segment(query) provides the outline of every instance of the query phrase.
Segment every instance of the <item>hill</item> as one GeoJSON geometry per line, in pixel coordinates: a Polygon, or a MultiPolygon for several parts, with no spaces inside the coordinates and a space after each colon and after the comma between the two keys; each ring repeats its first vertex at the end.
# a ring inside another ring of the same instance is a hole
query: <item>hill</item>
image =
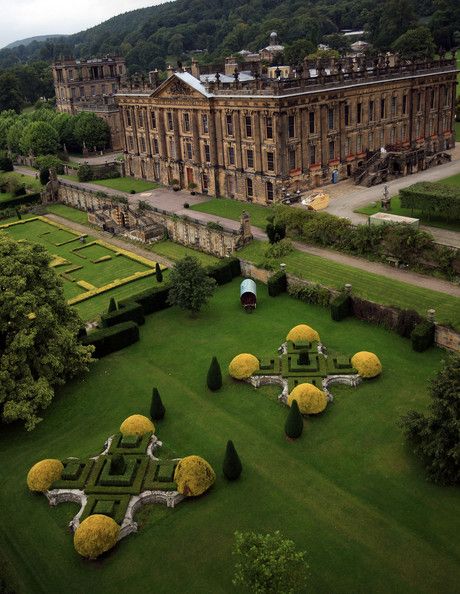
{"type": "Polygon", "coordinates": [[[24,39],[15,41],[7,45],[4,49],[12,49],[20,46],[21,45],[27,46],[33,42],[43,42],[57,38],[67,37],[67,35],[55,34],[49,35],[43,35],[31,37],[24,39]]]}

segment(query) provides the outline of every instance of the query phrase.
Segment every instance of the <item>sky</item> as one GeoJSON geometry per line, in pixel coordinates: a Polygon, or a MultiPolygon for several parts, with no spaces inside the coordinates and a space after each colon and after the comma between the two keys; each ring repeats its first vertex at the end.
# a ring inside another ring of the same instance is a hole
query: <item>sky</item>
{"type": "Polygon", "coordinates": [[[113,16],[142,7],[163,3],[166,0],[27,0],[0,0],[0,48],[14,41],[39,35],[76,33],[96,25],[113,16]]]}

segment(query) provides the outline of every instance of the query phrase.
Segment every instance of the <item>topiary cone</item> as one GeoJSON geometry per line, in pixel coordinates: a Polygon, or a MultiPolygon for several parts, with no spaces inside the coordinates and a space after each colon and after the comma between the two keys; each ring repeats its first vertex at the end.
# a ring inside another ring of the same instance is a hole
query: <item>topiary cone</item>
{"type": "Polygon", "coordinates": [[[157,282],[160,283],[163,281],[163,274],[160,266],[159,263],[156,263],[155,272],[157,282]]]}
{"type": "Polygon", "coordinates": [[[162,402],[158,389],[155,386],[152,391],[152,395],[150,411],[150,415],[152,420],[159,420],[164,418],[165,414],[165,408],[162,402]]]}
{"type": "Polygon", "coordinates": [[[217,357],[213,356],[208,372],[207,377],[207,385],[210,390],[215,391],[221,388],[222,384],[222,375],[220,366],[217,357]]]}
{"type": "Polygon", "coordinates": [[[293,400],[286,420],[285,427],[285,432],[287,436],[292,439],[296,439],[300,437],[303,431],[303,418],[299,410],[298,404],[296,400],[293,400]]]}
{"type": "Polygon", "coordinates": [[[117,305],[115,299],[112,297],[110,300],[108,308],[108,313],[110,313],[117,310],[117,305]]]}
{"type": "Polygon", "coordinates": [[[228,440],[226,448],[226,451],[223,464],[223,472],[225,476],[228,480],[234,480],[238,479],[242,471],[242,465],[240,459],[232,441],[228,440]]]}

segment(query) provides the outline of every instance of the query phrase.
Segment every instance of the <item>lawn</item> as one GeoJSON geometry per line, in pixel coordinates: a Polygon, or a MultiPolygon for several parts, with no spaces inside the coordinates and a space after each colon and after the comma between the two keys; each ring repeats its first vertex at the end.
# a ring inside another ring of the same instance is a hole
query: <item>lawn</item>
{"type": "Polygon", "coordinates": [[[66,205],[62,204],[47,204],[46,206],[47,212],[60,216],[74,222],[85,225],[89,226],[88,219],[88,213],[66,205]]]}
{"type": "Polygon", "coordinates": [[[185,246],[168,240],[144,246],[145,248],[150,250],[156,254],[163,256],[168,259],[175,261],[185,257],[186,256],[192,256],[198,259],[203,266],[212,265],[219,262],[219,258],[185,246]]]}
{"type": "Polygon", "coordinates": [[[147,263],[134,253],[126,252],[99,242],[94,242],[93,237],[87,236],[85,245],[79,242],[79,233],[42,219],[35,219],[3,229],[14,239],[34,241],[41,244],[55,257],[64,258],[64,262],[54,267],[63,284],[65,298],[71,301],[86,294],[88,298],[74,305],[84,320],[92,319],[104,310],[112,296],[119,300],[152,286],[156,282],[153,275],[155,263],[147,263]],[[119,286],[106,289],[99,294],[92,295],[91,292],[118,282],[119,286]],[[124,280],[136,275],[142,275],[125,284],[124,280]],[[105,261],[95,262],[104,257],[105,261]]]}
{"type": "MultiPolygon", "coordinates": [[[[131,193],[132,189],[135,193],[139,193],[152,190],[161,186],[159,184],[151,181],[129,177],[121,177],[116,178],[97,180],[93,180],[81,183],[88,183],[101,186],[122,192],[131,193]]],[[[78,177],[74,175],[61,175],[58,177],[75,182],[79,182],[78,177]]]]}
{"type": "Polygon", "coordinates": [[[6,565],[12,569],[12,584],[20,594],[79,594],[97,589],[99,594],[112,594],[115,588],[127,594],[150,591],[223,594],[238,592],[231,584],[233,564],[231,552],[234,530],[274,531],[278,529],[308,553],[311,590],[317,594],[454,594],[460,579],[460,504],[457,489],[437,487],[427,482],[418,463],[405,445],[397,419],[411,408],[424,409],[428,402],[426,384],[439,367],[442,353],[435,348],[421,354],[412,351],[409,342],[388,331],[351,319],[333,323],[327,310],[303,304],[288,297],[268,298],[265,287],[258,285],[258,309],[251,315],[244,314],[239,303],[239,278],[220,289],[198,319],[174,308],[151,315],[141,330],[141,342],[94,364],[89,375],[63,388],[36,430],[29,434],[15,425],[3,428],[0,437],[0,462],[2,469],[0,551],[6,565]],[[51,508],[44,497],[28,493],[24,480],[31,465],[41,458],[95,455],[124,418],[133,413],[148,413],[152,386],[157,386],[167,409],[165,419],[157,424],[157,436],[177,455],[199,454],[208,460],[217,472],[217,483],[205,497],[181,503],[175,510],[153,505],[139,512],[140,532],[121,541],[111,554],[96,562],[83,561],[74,551],[68,523],[79,508],[72,503],[51,508]],[[278,390],[269,387],[259,390],[229,380],[225,370],[231,358],[240,351],[271,357],[290,328],[301,321],[316,327],[328,348],[348,354],[364,349],[378,353],[384,366],[383,376],[356,388],[334,387],[334,402],[321,417],[307,420],[302,438],[293,444],[284,438],[283,427],[287,412],[276,400],[278,390]],[[243,463],[241,480],[231,484],[223,479],[221,466],[227,439],[233,439],[243,463]],[[205,387],[206,371],[213,354],[218,356],[225,376],[222,391],[210,394],[205,387]]]}
{"type": "MultiPolygon", "coordinates": [[[[0,185],[10,180],[15,180],[20,183],[24,185],[28,190],[35,192],[41,192],[42,186],[39,180],[32,176],[27,175],[15,172],[5,172],[0,174],[0,185]]],[[[0,194],[0,200],[6,200],[5,196],[9,195],[11,198],[11,194],[0,194]]]]}
{"type": "MultiPolygon", "coordinates": [[[[429,308],[435,308],[438,322],[452,325],[456,329],[460,329],[460,315],[459,298],[391,279],[316,256],[295,250],[278,261],[286,263],[288,272],[299,277],[334,288],[341,289],[347,283],[351,283],[355,295],[386,305],[392,305],[407,309],[415,309],[424,316],[429,308]]],[[[237,253],[242,258],[258,264],[263,260],[267,242],[254,241],[237,253]]]]}
{"type": "Polygon", "coordinates": [[[245,211],[249,213],[252,225],[264,229],[267,224],[267,218],[272,212],[271,207],[265,207],[260,205],[248,203],[230,199],[220,198],[215,198],[206,202],[190,206],[190,209],[215,215],[234,220],[239,220],[242,212],[245,211]]]}

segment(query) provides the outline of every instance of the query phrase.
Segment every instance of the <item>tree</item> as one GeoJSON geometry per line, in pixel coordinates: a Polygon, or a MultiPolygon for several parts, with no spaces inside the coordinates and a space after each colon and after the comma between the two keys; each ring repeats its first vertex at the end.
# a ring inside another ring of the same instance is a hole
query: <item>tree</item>
{"type": "Polygon", "coordinates": [[[27,125],[22,133],[19,145],[23,155],[25,155],[31,152],[34,156],[53,154],[57,152],[58,148],[58,134],[51,124],[43,121],[36,121],[27,125]]]}
{"type": "Polygon", "coordinates": [[[42,185],[46,185],[49,181],[50,177],[50,174],[49,169],[45,168],[41,168],[39,171],[39,178],[40,182],[42,185]]]}
{"type": "Polygon", "coordinates": [[[163,274],[160,266],[158,262],[157,261],[155,268],[155,273],[157,282],[160,283],[163,281],[163,274]]]}
{"type": "Polygon", "coordinates": [[[411,27],[415,25],[416,19],[412,0],[386,0],[383,2],[377,2],[374,9],[370,11],[368,24],[369,32],[369,37],[372,41],[373,45],[380,50],[389,50],[392,44],[397,39],[411,27]]]}
{"type": "Polygon", "coordinates": [[[236,563],[233,584],[244,587],[257,594],[295,594],[306,591],[308,580],[308,566],[306,562],[306,553],[302,551],[297,551],[292,540],[283,538],[281,532],[277,531],[271,534],[263,534],[251,532],[235,532],[235,543],[233,553],[238,559],[236,563]]]}
{"type": "Polygon", "coordinates": [[[296,439],[300,437],[303,431],[303,418],[300,412],[297,401],[293,399],[285,424],[285,433],[288,437],[292,439],[296,439]]]}
{"type": "Polygon", "coordinates": [[[63,292],[62,285],[53,268],[49,267],[50,256],[43,247],[35,244],[16,242],[4,234],[0,234],[0,322],[0,412],[3,422],[23,421],[27,430],[33,429],[40,420],[39,412],[49,406],[54,396],[54,388],[65,383],[70,378],[79,375],[88,369],[93,347],[81,345],[77,338],[78,331],[82,323],[76,311],[67,304],[63,292]]]}
{"type": "Polygon", "coordinates": [[[423,414],[413,410],[409,411],[401,420],[406,437],[414,452],[421,460],[426,472],[428,479],[436,483],[447,485],[460,485],[460,355],[456,353],[450,355],[435,378],[431,382],[430,388],[431,402],[428,415],[423,414]]]}
{"type": "Polygon", "coordinates": [[[110,300],[107,312],[110,313],[117,310],[117,305],[114,297],[113,296],[110,300]]]}
{"type": "Polygon", "coordinates": [[[213,356],[207,375],[207,385],[210,390],[215,391],[221,388],[222,384],[222,375],[220,366],[217,357],[213,356]]]}
{"type": "Polygon", "coordinates": [[[339,54],[343,55],[350,51],[351,45],[350,38],[342,34],[338,33],[332,33],[334,34],[327,35],[323,37],[323,42],[327,45],[333,50],[339,51],[339,54]]]}
{"type": "Polygon", "coordinates": [[[273,244],[278,242],[284,238],[286,234],[286,229],[285,225],[281,223],[277,223],[269,222],[266,227],[266,233],[268,237],[270,243],[273,244]]]}
{"type": "Polygon", "coordinates": [[[160,420],[164,418],[165,414],[165,408],[162,402],[158,389],[155,386],[152,391],[151,405],[150,410],[150,415],[152,420],[160,420]]]}
{"type": "Polygon", "coordinates": [[[223,464],[223,472],[225,476],[228,480],[234,480],[238,479],[241,474],[242,470],[242,466],[241,461],[235,448],[232,440],[228,440],[224,459],[223,464]]]}
{"type": "Polygon", "coordinates": [[[171,287],[169,292],[168,301],[171,305],[177,305],[181,308],[190,311],[191,315],[196,315],[208,301],[215,289],[216,281],[207,276],[206,270],[201,265],[196,257],[186,256],[175,264],[170,273],[170,281],[171,287]]]}
{"type": "Polygon", "coordinates": [[[306,56],[315,50],[314,44],[310,41],[306,39],[298,39],[291,44],[286,47],[284,53],[286,62],[293,67],[303,63],[306,56]]]}
{"type": "Polygon", "coordinates": [[[427,27],[422,26],[412,29],[410,29],[400,36],[393,44],[393,50],[399,53],[402,59],[415,60],[432,59],[435,53],[435,46],[433,38],[430,31],[427,27]]]}
{"type": "Polygon", "coordinates": [[[101,118],[90,112],[81,112],[76,116],[75,116],[73,132],[75,138],[81,150],[84,144],[91,151],[94,147],[98,150],[101,150],[107,147],[110,142],[110,130],[107,123],[101,118]]]}
{"type": "Polygon", "coordinates": [[[16,76],[10,72],[4,72],[0,74],[0,111],[5,110],[13,110],[18,113],[20,112],[23,103],[19,89],[19,82],[16,76]]]}

